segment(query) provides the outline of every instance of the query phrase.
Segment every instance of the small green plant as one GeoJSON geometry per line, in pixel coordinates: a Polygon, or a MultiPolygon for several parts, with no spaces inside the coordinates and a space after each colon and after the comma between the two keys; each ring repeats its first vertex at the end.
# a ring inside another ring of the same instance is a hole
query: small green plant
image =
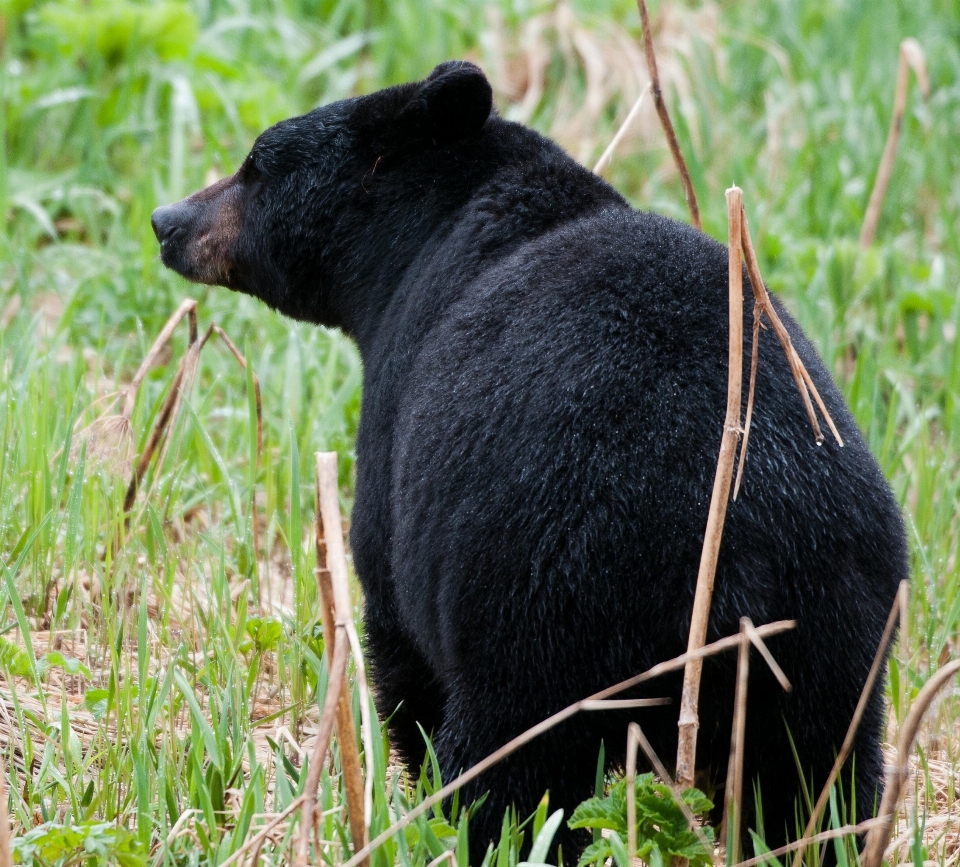
{"type": "MultiPolygon", "coordinates": [[[[665,867],[673,856],[687,859],[692,867],[709,867],[712,863],[712,852],[706,849],[693,831],[669,787],[655,781],[652,772],[638,776],[635,781],[636,797],[637,856],[651,867],[665,867]]],[[[626,846],[628,821],[627,808],[627,781],[623,779],[614,784],[607,795],[590,798],[579,805],[567,823],[573,829],[585,828],[597,831],[607,830],[611,833],[595,840],[584,852],[577,867],[593,863],[601,864],[612,857],[619,867],[629,867],[630,859],[626,846]]],[[[693,814],[702,814],[712,809],[713,803],[700,791],[692,787],[682,794],[683,801],[693,814]]],[[[712,844],[712,828],[704,827],[703,834],[712,844]]]]}
{"type": "Polygon", "coordinates": [[[82,862],[95,867],[114,865],[121,867],[141,867],[146,861],[145,855],[136,837],[125,828],[114,823],[89,821],[76,824],[45,823],[12,840],[12,849],[15,863],[39,867],[51,866],[64,867],[82,862]]]}

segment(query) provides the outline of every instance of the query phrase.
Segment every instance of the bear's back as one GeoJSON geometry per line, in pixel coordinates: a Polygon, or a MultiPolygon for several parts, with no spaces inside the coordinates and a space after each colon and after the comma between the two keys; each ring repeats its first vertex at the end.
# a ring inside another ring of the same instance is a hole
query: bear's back
{"type": "MultiPolygon", "coordinates": [[[[728,360],[727,257],[725,248],[689,227],[661,217],[613,207],[559,226],[479,274],[441,315],[420,344],[398,406],[393,431],[391,568],[400,609],[417,627],[424,651],[444,665],[461,656],[488,610],[490,623],[528,616],[538,608],[577,611],[578,629],[596,630],[610,611],[636,623],[635,644],[682,649],[689,609],[693,591],[725,411],[728,360]]],[[[798,607],[824,595],[824,583],[858,583],[864,572],[877,573],[879,598],[903,576],[881,563],[902,561],[902,529],[895,504],[840,395],[809,342],[782,309],[781,314],[847,445],[817,445],[781,348],[772,331],[763,332],[750,448],[740,497],[730,508],[719,569],[713,631],[732,632],[745,612],[758,622],[796,616],[798,607]],[[736,578],[747,565],[753,576],[748,592],[736,578]],[[834,567],[843,558],[855,564],[845,572],[834,567]]],[[[744,407],[749,372],[752,295],[745,279],[744,407]]],[[[550,642],[550,623],[532,618],[529,639],[550,642]]]]}

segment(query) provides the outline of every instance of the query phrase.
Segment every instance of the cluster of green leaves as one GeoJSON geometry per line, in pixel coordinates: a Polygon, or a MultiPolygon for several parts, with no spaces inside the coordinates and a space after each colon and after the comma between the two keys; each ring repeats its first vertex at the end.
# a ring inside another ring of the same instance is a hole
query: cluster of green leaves
{"type": "Polygon", "coordinates": [[[12,839],[13,862],[30,867],[70,867],[75,864],[84,863],[92,867],[105,867],[112,864],[121,867],[142,867],[146,862],[145,854],[137,838],[123,827],[110,823],[90,821],[76,824],[43,823],[12,839]]]}
{"type": "MultiPolygon", "coordinates": [[[[694,867],[710,867],[713,862],[713,851],[705,848],[693,830],[669,786],[655,781],[652,772],[635,777],[637,848],[635,855],[650,867],[669,867],[673,857],[686,859],[694,867]]],[[[630,867],[631,859],[627,851],[628,821],[627,779],[621,779],[611,785],[606,795],[594,797],[580,804],[567,822],[572,829],[607,830],[609,834],[597,837],[581,856],[578,867],[594,863],[600,867],[611,857],[618,867],[630,867]]],[[[707,814],[714,804],[699,790],[691,788],[682,793],[683,801],[693,815],[707,814]]],[[[703,832],[708,842],[712,842],[712,828],[704,827],[703,832]]]]}

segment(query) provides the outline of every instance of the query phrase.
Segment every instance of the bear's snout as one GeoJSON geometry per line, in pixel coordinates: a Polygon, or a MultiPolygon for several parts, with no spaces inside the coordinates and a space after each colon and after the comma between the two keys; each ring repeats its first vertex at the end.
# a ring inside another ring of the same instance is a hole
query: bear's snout
{"type": "Polygon", "coordinates": [[[181,228],[181,222],[176,205],[160,206],[151,214],[151,224],[155,234],[162,248],[178,234],[181,228]]]}
{"type": "Polygon", "coordinates": [[[160,244],[160,253],[163,264],[191,281],[235,288],[235,251],[240,225],[235,177],[224,179],[192,196],[179,202],[157,208],[151,215],[151,225],[160,244]]]}

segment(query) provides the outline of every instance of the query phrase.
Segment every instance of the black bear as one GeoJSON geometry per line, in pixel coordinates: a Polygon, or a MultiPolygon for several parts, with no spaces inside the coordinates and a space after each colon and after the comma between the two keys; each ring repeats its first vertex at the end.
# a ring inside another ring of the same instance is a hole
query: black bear
{"type": "MultiPolygon", "coordinates": [[[[350,544],[365,595],[365,635],[378,706],[399,755],[415,774],[426,752],[419,726],[430,734],[446,781],[556,710],[684,651],[724,412],[727,382],[727,249],[688,225],[633,210],[617,192],[538,133],[497,117],[484,73],[469,62],[439,65],[427,79],[329,105],[266,130],[235,174],[152,215],[163,263],[189,279],[244,291],[292,318],[341,328],[358,344],[365,371],[350,544]]],[[[829,374],[798,326],[774,301],[846,444],[816,443],[781,348],[771,335],[761,340],[752,435],[740,497],[729,506],[710,619],[709,639],[737,633],[742,615],[758,624],[793,617],[798,628],[770,642],[794,688],[786,695],[762,664],[751,667],[745,776],[762,800],[762,831],[772,847],[794,834],[808,807],[797,803],[802,776],[817,792],[844,737],[901,579],[907,576],[905,533],[897,505],[829,374]]],[[[549,789],[551,807],[571,808],[592,793],[600,741],[612,767],[623,762],[627,720],[636,718],[661,758],[675,755],[680,675],[647,684],[636,696],[671,696],[673,706],[580,715],[519,751],[468,786],[463,804],[490,792],[471,824],[472,860],[478,864],[511,802],[525,815],[549,789]]],[[[729,751],[735,658],[711,658],[704,669],[697,765],[721,781],[729,751]]],[[[883,690],[877,685],[860,728],[842,798],[859,820],[873,811],[882,775],[883,690]]],[[[583,842],[569,832],[563,839],[567,860],[583,842]]],[[[744,305],[748,358],[752,300],[744,305]]]]}

